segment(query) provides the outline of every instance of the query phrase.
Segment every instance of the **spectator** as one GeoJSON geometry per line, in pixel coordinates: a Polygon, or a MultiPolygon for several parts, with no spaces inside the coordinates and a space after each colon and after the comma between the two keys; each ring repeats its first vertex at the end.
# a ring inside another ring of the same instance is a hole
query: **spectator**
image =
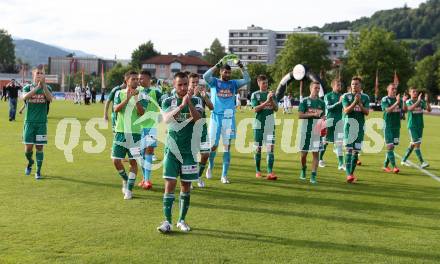
{"type": "Polygon", "coordinates": [[[101,94],[100,103],[104,103],[105,99],[105,88],[102,88],[101,90],[101,94]]]}
{"type": "Polygon", "coordinates": [[[87,86],[85,90],[85,100],[84,100],[86,105],[89,105],[90,103],[91,95],[90,88],[87,86]]]}
{"type": "Polygon", "coordinates": [[[7,84],[6,89],[7,95],[9,99],[9,121],[15,121],[16,112],[18,95],[18,90],[22,89],[21,88],[21,86],[14,80],[16,79],[12,79],[10,83],[7,84]]]}
{"type": "Polygon", "coordinates": [[[92,103],[96,103],[96,93],[97,95],[95,88],[92,88],[91,91],[91,95],[92,103]]]}
{"type": "Polygon", "coordinates": [[[6,90],[6,86],[3,86],[2,90],[1,88],[1,97],[0,101],[4,99],[5,102],[7,99],[6,92],[7,94],[6,90]]]}

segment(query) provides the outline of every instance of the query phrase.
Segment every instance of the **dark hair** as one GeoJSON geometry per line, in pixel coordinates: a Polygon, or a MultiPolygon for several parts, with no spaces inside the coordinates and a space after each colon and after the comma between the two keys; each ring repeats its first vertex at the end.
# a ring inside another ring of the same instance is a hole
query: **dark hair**
{"type": "Polygon", "coordinates": [[[151,78],[151,74],[150,71],[146,70],[142,70],[139,74],[141,75],[145,75],[149,77],[150,78],[151,78]]]}
{"type": "Polygon", "coordinates": [[[184,71],[184,73],[188,76],[192,73],[189,71],[184,71]]]}
{"type": "Polygon", "coordinates": [[[353,78],[352,76],[352,81],[355,81],[356,80],[362,83],[362,78],[358,76],[354,76],[353,78]]]}
{"type": "Polygon", "coordinates": [[[133,71],[129,71],[124,74],[124,79],[126,80],[127,79],[132,75],[138,75],[138,73],[137,72],[132,70],[133,71]]]}
{"type": "Polygon", "coordinates": [[[190,73],[188,77],[189,79],[194,78],[200,78],[198,74],[196,73],[190,73]]]}
{"type": "Polygon", "coordinates": [[[257,76],[257,81],[266,81],[267,79],[266,75],[262,74],[261,74],[257,76]]]}
{"type": "Polygon", "coordinates": [[[229,70],[230,72],[231,68],[228,64],[224,64],[223,66],[222,64],[221,70],[229,70]]]}
{"type": "Polygon", "coordinates": [[[181,78],[188,78],[188,75],[186,73],[182,72],[178,72],[174,75],[174,79],[181,78]]]}

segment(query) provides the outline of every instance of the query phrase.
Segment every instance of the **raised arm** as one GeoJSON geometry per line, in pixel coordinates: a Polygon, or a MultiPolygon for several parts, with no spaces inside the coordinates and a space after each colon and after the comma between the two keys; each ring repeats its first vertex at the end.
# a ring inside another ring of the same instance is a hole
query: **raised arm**
{"type": "Polygon", "coordinates": [[[400,104],[400,95],[397,95],[396,98],[396,102],[388,107],[387,107],[383,110],[386,111],[388,113],[393,112],[395,108],[399,106],[400,104]]]}
{"type": "Polygon", "coordinates": [[[407,106],[408,111],[412,111],[421,104],[422,98],[422,94],[420,93],[419,97],[418,95],[418,100],[413,104],[409,106],[407,106]]]}
{"type": "Polygon", "coordinates": [[[346,101],[344,96],[343,102],[343,107],[344,105],[343,109],[344,113],[349,114],[347,113],[351,113],[354,109],[358,102],[359,98],[357,96],[356,98],[352,103],[348,105],[348,101],[346,101]],[[345,103],[344,101],[345,100],[345,103]]]}
{"type": "Polygon", "coordinates": [[[203,78],[207,84],[211,84],[213,80],[213,75],[216,70],[217,70],[217,66],[215,66],[211,68],[203,74],[203,78]]]}
{"type": "Polygon", "coordinates": [[[250,84],[251,80],[249,75],[247,71],[244,67],[240,67],[241,70],[243,75],[243,79],[236,80],[237,82],[237,87],[239,88],[245,85],[250,84]]]}
{"type": "Polygon", "coordinates": [[[189,97],[188,95],[187,100],[189,102],[187,102],[192,120],[191,122],[195,122],[201,119],[201,114],[194,105],[191,100],[192,97],[189,97]]]}
{"type": "Polygon", "coordinates": [[[46,98],[47,101],[51,102],[53,99],[52,93],[51,92],[46,84],[47,83],[43,83],[42,85],[44,94],[46,98]]]}
{"type": "Polygon", "coordinates": [[[204,101],[205,105],[209,108],[208,109],[212,111],[214,108],[213,104],[210,99],[207,93],[205,92],[207,91],[203,91],[201,94],[202,98],[200,98],[204,101]]]}
{"type": "Polygon", "coordinates": [[[37,90],[41,88],[37,87],[34,87],[36,88],[32,89],[28,92],[23,93],[23,97],[22,95],[23,100],[27,100],[31,98],[37,91],[37,90]]]}

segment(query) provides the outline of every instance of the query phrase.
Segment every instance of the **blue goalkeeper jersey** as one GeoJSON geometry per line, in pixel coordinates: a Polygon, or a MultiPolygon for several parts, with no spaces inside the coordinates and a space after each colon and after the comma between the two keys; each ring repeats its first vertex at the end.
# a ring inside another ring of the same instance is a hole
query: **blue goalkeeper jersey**
{"type": "Polygon", "coordinates": [[[202,76],[210,88],[210,98],[213,104],[214,108],[213,112],[216,114],[223,114],[227,110],[231,110],[235,112],[236,103],[235,96],[239,88],[250,83],[250,79],[249,75],[246,70],[243,70],[243,79],[235,80],[223,81],[213,76],[213,68],[211,68],[202,76]]]}

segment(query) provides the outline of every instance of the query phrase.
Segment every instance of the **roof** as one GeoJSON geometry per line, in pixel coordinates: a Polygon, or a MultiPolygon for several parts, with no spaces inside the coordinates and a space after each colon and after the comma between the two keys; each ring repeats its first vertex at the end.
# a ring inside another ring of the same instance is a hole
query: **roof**
{"type": "Polygon", "coordinates": [[[179,62],[183,65],[187,65],[206,66],[210,66],[212,65],[208,62],[200,58],[195,56],[179,55],[158,55],[144,61],[143,60],[143,64],[164,64],[168,65],[174,62],[179,62]]]}

